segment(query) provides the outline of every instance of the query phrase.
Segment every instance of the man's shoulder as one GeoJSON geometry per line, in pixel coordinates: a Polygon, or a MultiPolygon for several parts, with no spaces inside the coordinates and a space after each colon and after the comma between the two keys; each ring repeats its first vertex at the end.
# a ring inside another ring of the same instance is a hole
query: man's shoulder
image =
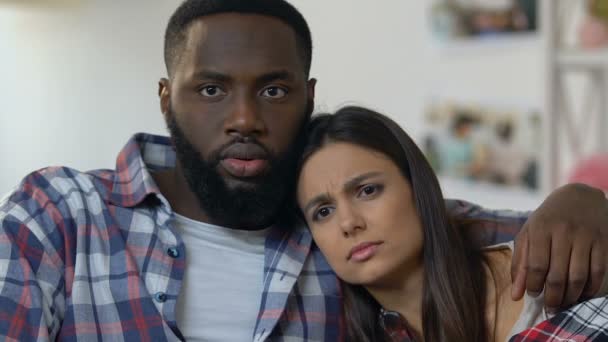
{"type": "Polygon", "coordinates": [[[48,193],[68,194],[70,192],[87,192],[95,191],[102,192],[109,191],[113,183],[115,175],[114,171],[101,169],[84,172],[73,168],[62,166],[52,166],[37,170],[25,176],[19,185],[7,199],[11,200],[25,193],[29,194],[33,194],[37,192],[48,193]]]}
{"type": "Polygon", "coordinates": [[[97,170],[85,172],[62,166],[54,166],[40,169],[27,175],[15,189],[0,202],[0,220],[11,215],[23,221],[33,218],[42,211],[49,212],[52,208],[54,213],[58,214],[64,218],[83,208],[86,202],[92,201],[99,203],[109,196],[113,182],[115,172],[107,170],[97,170]]]}
{"type": "Polygon", "coordinates": [[[130,138],[118,155],[116,169],[99,169],[84,171],[65,166],[51,166],[37,170],[25,176],[16,189],[5,198],[0,197],[0,205],[8,201],[23,198],[22,194],[35,193],[55,193],[64,195],[72,193],[95,194],[104,198],[109,197],[117,184],[123,186],[125,182],[132,181],[132,186],[137,186],[141,180],[134,181],[131,177],[140,177],[141,168],[162,169],[174,165],[174,157],[169,138],[145,133],[137,133],[130,138]],[[133,160],[142,161],[134,164],[133,160]],[[124,179],[127,175],[131,178],[124,179]]]}

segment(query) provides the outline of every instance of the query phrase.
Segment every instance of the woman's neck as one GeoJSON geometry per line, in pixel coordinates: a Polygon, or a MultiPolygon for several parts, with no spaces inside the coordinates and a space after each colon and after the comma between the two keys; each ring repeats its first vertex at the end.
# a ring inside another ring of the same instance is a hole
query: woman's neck
{"type": "Polygon", "coordinates": [[[396,272],[397,276],[388,279],[372,286],[364,286],[367,290],[378,302],[384,309],[397,312],[407,320],[409,327],[413,329],[418,336],[422,336],[422,304],[424,281],[424,268],[421,260],[415,267],[407,267],[407,270],[396,272]]]}

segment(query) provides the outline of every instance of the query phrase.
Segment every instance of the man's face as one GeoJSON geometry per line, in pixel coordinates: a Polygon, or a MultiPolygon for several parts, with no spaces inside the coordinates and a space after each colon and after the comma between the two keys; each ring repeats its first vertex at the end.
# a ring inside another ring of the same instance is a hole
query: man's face
{"type": "Polygon", "coordinates": [[[311,111],[314,95],[314,80],[308,80],[294,31],[282,21],[267,16],[234,14],[230,13],[207,16],[194,22],[188,31],[186,44],[179,61],[173,68],[171,81],[161,80],[161,106],[175,143],[179,161],[189,185],[198,198],[204,211],[219,224],[236,226],[266,224],[276,212],[290,190],[294,160],[294,143],[311,111]]]}

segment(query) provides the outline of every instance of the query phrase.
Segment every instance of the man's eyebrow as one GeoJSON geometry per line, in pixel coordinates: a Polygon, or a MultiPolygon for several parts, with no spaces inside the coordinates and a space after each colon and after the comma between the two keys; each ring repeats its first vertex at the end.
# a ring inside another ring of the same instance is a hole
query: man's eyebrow
{"type": "Polygon", "coordinates": [[[197,79],[209,79],[221,82],[228,82],[232,80],[232,79],[229,75],[223,74],[219,72],[208,70],[202,70],[195,73],[194,74],[194,78],[197,79]]]}
{"type": "Polygon", "coordinates": [[[287,70],[276,70],[278,71],[274,71],[266,73],[258,77],[257,80],[258,83],[268,83],[272,81],[281,80],[288,81],[292,81],[295,79],[295,75],[291,72],[287,70]]]}
{"type": "Polygon", "coordinates": [[[328,202],[331,198],[328,193],[322,193],[324,194],[317,195],[306,204],[303,210],[304,215],[305,214],[313,207],[319,204],[319,203],[328,202]]]}

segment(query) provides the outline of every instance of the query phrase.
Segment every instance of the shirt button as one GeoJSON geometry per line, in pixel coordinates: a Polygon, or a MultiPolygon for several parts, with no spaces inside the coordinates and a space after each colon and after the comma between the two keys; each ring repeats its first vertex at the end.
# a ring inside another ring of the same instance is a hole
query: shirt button
{"type": "Polygon", "coordinates": [[[161,292],[157,292],[154,296],[155,301],[156,301],[160,303],[164,303],[167,299],[167,295],[165,293],[161,292]]]}
{"type": "Polygon", "coordinates": [[[167,254],[172,258],[178,258],[180,256],[180,252],[179,252],[178,248],[174,247],[171,247],[167,249],[167,254]]]}

